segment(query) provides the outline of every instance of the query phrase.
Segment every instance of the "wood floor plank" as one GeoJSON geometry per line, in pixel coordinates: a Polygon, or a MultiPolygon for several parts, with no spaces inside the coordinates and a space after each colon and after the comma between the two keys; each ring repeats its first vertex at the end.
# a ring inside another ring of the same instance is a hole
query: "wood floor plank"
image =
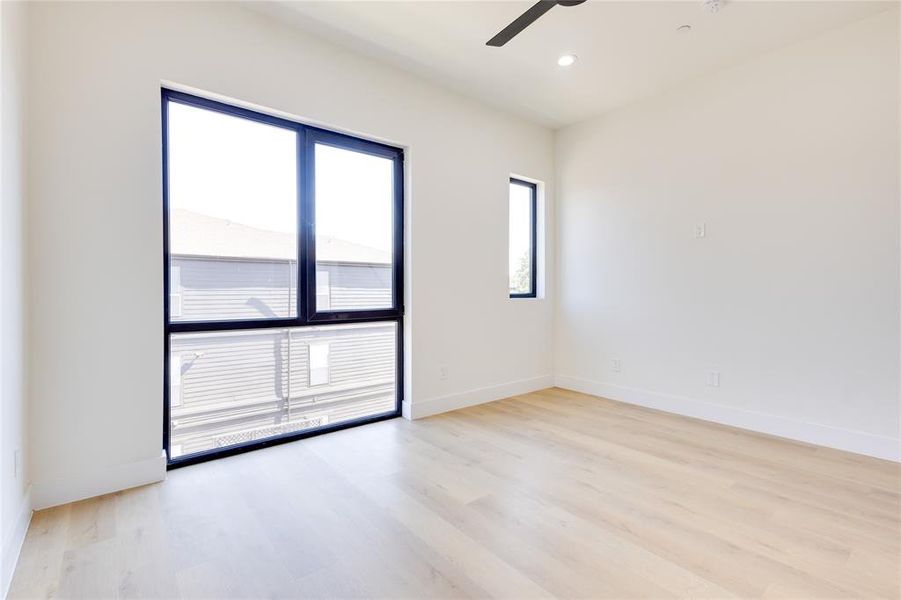
{"type": "Polygon", "coordinates": [[[416,421],[392,420],[172,471],[167,481],[35,513],[10,590],[9,598],[669,598],[901,598],[901,465],[695,420],[553,388],[416,421]]]}

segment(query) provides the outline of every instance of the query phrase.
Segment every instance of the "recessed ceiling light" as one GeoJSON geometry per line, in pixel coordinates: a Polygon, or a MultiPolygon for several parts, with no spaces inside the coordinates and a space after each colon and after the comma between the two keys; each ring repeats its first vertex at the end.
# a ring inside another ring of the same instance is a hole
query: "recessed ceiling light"
{"type": "Polygon", "coordinates": [[[561,67],[567,67],[571,66],[576,62],[578,57],[574,54],[565,54],[558,57],[557,64],[561,67]]]}

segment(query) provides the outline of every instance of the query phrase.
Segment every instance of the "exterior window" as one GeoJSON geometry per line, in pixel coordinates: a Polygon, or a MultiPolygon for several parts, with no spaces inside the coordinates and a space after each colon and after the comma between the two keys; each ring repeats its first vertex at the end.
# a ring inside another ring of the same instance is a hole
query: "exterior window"
{"type": "Polygon", "coordinates": [[[328,342],[316,342],[309,344],[309,382],[311,386],[328,384],[330,380],[329,369],[329,352],[330,348],[328,342]]]}
{"type": "Polygon", "coordinates": [[[511,178],[509,188],[509,293],[511,298],[535,298],[537,287],[536,257],[537,253],[537,184],[511,178]]]}
{"type": "Polygon", "coordinates": [[[173,467],[275,443],[400,415],[402,386],[403,293],[403,151],[393,147],[173,91],[163,90],[165,296],[164,444],[173,467]]]}

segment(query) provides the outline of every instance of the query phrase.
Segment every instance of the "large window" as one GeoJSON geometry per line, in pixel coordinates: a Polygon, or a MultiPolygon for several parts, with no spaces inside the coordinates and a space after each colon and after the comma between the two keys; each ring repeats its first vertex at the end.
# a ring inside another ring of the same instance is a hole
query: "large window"
{"type": "Polygon", "coordinates": [[[173,91],[163,89],[165,297],[165,404],[164,443],[172,466],[399,415],[402,385],[403,152],[399,149],[173,91]]]}
{"type": "Polygon", "coordinates": [[[537,250],[537,184],[511,178],[509,188],[509,293],[511,298],[536,298],[537,282],[536,264],[537,250]]]}

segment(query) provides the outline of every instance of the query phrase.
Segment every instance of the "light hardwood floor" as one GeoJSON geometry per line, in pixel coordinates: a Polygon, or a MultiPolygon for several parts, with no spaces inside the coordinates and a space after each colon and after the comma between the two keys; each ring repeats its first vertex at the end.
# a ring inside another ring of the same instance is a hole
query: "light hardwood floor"
{"type": "Polygon", "coordinates": [[[398,419],[173,471],[166,482],[43,511],[34,515],[9,597],[124,598],[405,597],[778,598],[899,597],[901,467],[896,464],[763,436],[556,389],[551,389],[412,422],[398,419]]]}

